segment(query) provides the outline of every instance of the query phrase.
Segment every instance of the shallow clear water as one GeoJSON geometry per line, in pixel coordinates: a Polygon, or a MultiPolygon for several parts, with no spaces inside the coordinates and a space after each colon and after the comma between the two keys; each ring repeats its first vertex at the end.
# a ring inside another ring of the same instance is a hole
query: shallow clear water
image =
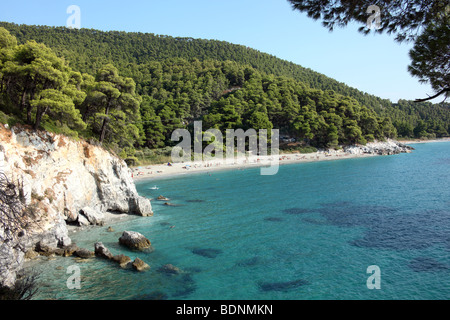
{"type": "Polygon", "coordinates": [[[166,206],[161,201],[152,201],[155,216],[148,218],[135,217],[112,225],[117,232],[105,232],[108,225],[76,233],[72,238],[78,245],[93,250],[95,241],[101,241],[115,254],[124,253],[132,258],[139,257],[151,266],[151,270],[141,273],[121,269],[111,262],[95,259],[80,262],[73,258],[59,258],[32,267],[40,273],[41,286],[37,299],[228,299],[450,299],[450,142],[414,144],[416,150],[412,154],[312,163],[283,165],[276,176],[261,176],[258,169],[215,172],[136,183],[140,194],[152,198],[162,195],[168,197],[175,206],[166,206]],[[117,244],[123,230],[139,231],[150,239],[155,250],[150,253],[131,252],[117,244]],[[79,265],[81,273],[81,289],[68,290],[66,283],[68,277],[67,266],[79,265]],[[366,272],[370,265],[379,266],[381,273],[381,290],[368,290],[367,281],[371,274],[366,272]],[[185,271],[181,274],[170,276],[158,270],[164,264],[172,264],[185,271]],[[156,184],[160,190],[150,190],[156,184]]]}

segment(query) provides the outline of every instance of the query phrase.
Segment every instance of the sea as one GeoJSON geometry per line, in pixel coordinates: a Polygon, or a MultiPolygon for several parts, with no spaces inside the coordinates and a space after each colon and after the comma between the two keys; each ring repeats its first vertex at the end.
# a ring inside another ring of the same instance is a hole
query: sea
{"type": "Polygon", "coordinates": [[[133,260],[138,257],[151,267],[145,272],[123,269],[113,262],[98,258],[84,260],[71,257],[43,258],[28,267],[38,275],[38,291],[33,299],[84,300],[392,300],[450,300],[450,142],[431,143],[411,144],[416,150],[409,154],[281,165],[277,175],[262,176],[259,168],[239,169],[206,172],[156,180],[138,181],[136,185],[140,195],[153,199],[154,217],[133,217],[100,227],[91,227],[72,235],[72,239],[79,246],[93,251],[95,242],[100,241],[114,254],[125,254],[133,260]],[[118,240],[124,230],[140,232],[151,241],[153,250],[136,252],[119,245],[118,240]],[[171,201],[156,201],[160,194],[171,201]],[[167,272],[169,263],[178,272],[167,272]]]}

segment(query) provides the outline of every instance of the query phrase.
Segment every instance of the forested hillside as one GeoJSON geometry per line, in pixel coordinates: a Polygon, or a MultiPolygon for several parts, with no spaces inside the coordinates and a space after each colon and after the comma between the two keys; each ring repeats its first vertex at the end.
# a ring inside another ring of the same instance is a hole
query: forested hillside
{"type": "Polygon", "coordinates": [[[387,137],[436,137],[447,136],[450,129],[450,110],[448,104],[415,103],[410,101],[400,101],[396,104],[362,92],[308,69],[246,47],[218,41],[168,37],[142,33],[104,32],[93,30],[27,26],[0,22],[0,102],[4,117],[45,129],[96,140],[110,146],[124,157],[133,156],[136,149],[144,147],[157,148],[171,145],[170,136],[175,128],[190,128],[193,120],[204,120],[203,128],[214,127],[224,130],[228,128],[280,129],[284,133],[317,147],[333,147],[339,144],[361,143],[387,137]]]}
{"type": "Polygon", "coordinates": [[[139,83],[140,72],[134,69],[139,65],[157,61],[162,61],[168,58],[177,58],[205,60],[234,61],[241,65],[247,65],[267,74],[272,74],[276,76],[286,76],[307,84],[311,87],[323,90],[332,90],[338,93],[354,97],[361,103],[373,109],[388,105],[389,101],[364,93],[317,72],[293,63],[242,45],[237,45],[222,41],[175,37],[145,33],[129,33],[117,31],[104,32],[90,29],[73,30],[63,27],[36,26],[18,25],[12,23],[0,22],[0,26],[4,27],[22,43],[31,40],[45,44],[53,49],[55,53],[66,58],[72,68],[78,71],[92,74],[106,63],[113,63],[124,76],[133,77],[139,83]]]}

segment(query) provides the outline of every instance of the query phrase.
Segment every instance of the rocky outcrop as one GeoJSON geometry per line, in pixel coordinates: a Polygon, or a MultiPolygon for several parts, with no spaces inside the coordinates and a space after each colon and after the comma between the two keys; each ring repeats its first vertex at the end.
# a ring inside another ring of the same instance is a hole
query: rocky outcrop
{"type": "Polygon", "coordinates": [[[132,266],[135,270],[136,270],[140,272],[146,271],[146,270],[150,269],[150,266],[146,263],[140,259],[138,258],[137,258],[133,261],[132,266]]]}
{"type": "Polygon", "coordinates": [[[102,242],[96,242],[94,246],[95,251],[95,255],[99,257],[111,260],[114,256],[109,250],[110,249],[106,248],[102,242]]]}
{"type": "Polygon", "coordinates": [[[51,248],[60,248],[69,246],[71,241],[68,235],[67,223],[82,225],[103,225],[106,221],[105,212],[134,214],[142,216],[151,216],[153,212],[150,200],[138,195],[130,170],[124,161],[101,147],[92,145],[85,141],[77,141],[64,136],[45,132],[38,132],[16,127],[9,130],[0,123],[0,172],[4,172],[9,179],[19,185],[19,192],[25,205],[34,212],[35,218],[20,243],[8,249],[1,243],[0,272],[0,285],[6,281],[9,284],[15,280],[9,274],[14,274],[16,268],[7,267],[8,271],[2,272],[9,264],[20,268],[23,258],[17,248],[24,252],[35,247],[37,243],[47,244],[51,248]],[[13,255],[10,250],[17,251],[13,255]]]}
{"type": "Polygon", "coordinates": [[[152,249],[151,244],[151,242],[143,235],[137,232],[133,231],[124,231],[122,235],[119,239],[119,243],[133,250],[145,250],[152,249]]]}
{"type": "Polygon", "coordinates": [[[409,153],[415,149],[411,147],[394,140],[389,139],[385,141],[370,142],[363,146],[361,145],[355,145],[344,147],[344,151],[351,154],[360,154],[387,155],[391,155],[403,153],[409,153]]]}
{"type": "Polygon", "coordinates": [[[131,258],[125,255],[121,254],[117,255],[113,255],[101,242],[98,242],[94,245],[95,249],[95,256],[106,259],[114,262],[120,265],[120,267],[124,269],[131,268],[137,271],[142,272],[150,269],[150,266],[141,259],[137,258],[132,262],[131,258]]]}
{"type": "Polygon", "coordinates": [[[80,258],[85,259],[91,258],[95,256],[95,253],[87,249],[83,248],[78,248],[74,253],[74,255],[80,258]]]}
{"type": "Polygon", "coordinates": [[[131,258],[125,255],[121,254],[117,255],[115,255],[111,260],[119,264],[121,268],[125,269],[129,266],[131,262],[131,258]]]}

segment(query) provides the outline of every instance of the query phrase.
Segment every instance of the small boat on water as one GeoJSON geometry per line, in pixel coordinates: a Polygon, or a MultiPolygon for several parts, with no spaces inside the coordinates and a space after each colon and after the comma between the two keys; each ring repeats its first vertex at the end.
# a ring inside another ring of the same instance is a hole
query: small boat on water
{"type": "Polygon", "coordinates": [[[154,186],[149,189],[153,190],[157,190],[160,189],[156,186],[154,186]]]}

